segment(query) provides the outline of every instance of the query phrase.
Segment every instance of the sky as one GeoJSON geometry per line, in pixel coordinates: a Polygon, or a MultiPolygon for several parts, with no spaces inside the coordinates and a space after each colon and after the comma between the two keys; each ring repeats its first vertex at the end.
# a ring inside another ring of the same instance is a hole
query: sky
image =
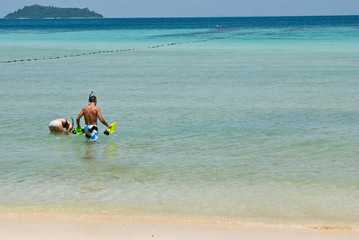
{"type": "Polygon", "coordinates": [[[222,17],[227,16],[231,17],[238,16],[287,16],[330,15],[359,15],[359,0],[0,0],[0,19],[9,13],[24,7],[36,4],[47,6],[87,8],[103,15],[105,18],[122,18],[145,17],[222,17]]]}

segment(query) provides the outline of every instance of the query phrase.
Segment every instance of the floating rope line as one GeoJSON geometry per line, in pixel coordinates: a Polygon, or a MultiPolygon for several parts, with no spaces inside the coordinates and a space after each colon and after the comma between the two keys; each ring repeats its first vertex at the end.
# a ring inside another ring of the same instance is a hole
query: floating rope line
{"type": "MultiPolygon", "coordinates": [[[[53,60],[65,58],[70,58],[84,56],[88,55],[103,54],[119,52],[123,52],[139,50],[140,49],[132,48],[128,48],[126,49],[108,50],[102,51],[98,51],[86,53],[77,54],[65,55],[61,57],[59,56],[56,57],[38,58],[18,59],[5,61],[1,61],[0,63],[10,63],[25,62],[32,61],[49,60],[53,60]]],[[[146,48],[150,49],[154,49],[168,46],[172,46],[184,44],[199,43],[201,43],[209,41],[220,40],[232,38],[239,36],[241,34],[234,34],[234,35],[223,37],[210,38],[206,39],[193,41],[189,42],[175,42],[166,44],[150,46],[146,48]]]]}

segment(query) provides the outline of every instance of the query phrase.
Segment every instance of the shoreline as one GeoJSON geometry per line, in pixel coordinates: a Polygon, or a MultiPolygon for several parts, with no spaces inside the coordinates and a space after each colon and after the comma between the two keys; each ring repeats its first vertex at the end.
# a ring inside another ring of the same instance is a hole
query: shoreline
{"type": "Polygon", "coordinates": [[[46,216],[41,214],[36,215],[0,214],[0,239],[32,240],[47,239],[68,239],[66,240],[91,239],[111,240],[118,239],[135,240],[142,239],[185,240],[183,239],[193,240],[244,239],[267,240],[287,239],[292,240],[300,239],[323,240],[332,240],[337,239],[346,240],[359,239],[359,231],[353,231],[333,229],[295,229],[268,227],[248,226],[237,224],[205,223],[195,222],[155,221],[148,219],[125,218],[112,219],[101,216],[85,215],[65,215],[55,214],[50,216],[46,216]]]}
{"type": "Polygon", "coordinates": [[[130,212],[126,212],[108,209],[99,209],[93,206],[86,209],[78,206],[74,206],[70,208],[58,208],[38,206],[26,207],[0,207],[0,220],[5,219],[23,219],[27,220],[36,219],[49,219],[65,221],[95,221],[118,222],[148,222],[162,224],[188,224],[199,225],[203,224],[207,225],[230,226],[271,229],[300,230],[321,230],[338,231],[355,232],[359,234],[359,222],[343,222],[293,219],[293,220],[286,219],[266,218],[237,218],[224,216],[186,215],[181,215],[173,213],[154,213],[144,212],[140,213],[130,212]]]}

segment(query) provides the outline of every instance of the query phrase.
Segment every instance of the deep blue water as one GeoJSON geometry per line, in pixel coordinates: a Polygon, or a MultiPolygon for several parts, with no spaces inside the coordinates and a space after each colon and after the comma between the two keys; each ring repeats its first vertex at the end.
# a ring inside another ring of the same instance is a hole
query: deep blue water
{"type": "Polygon", "coordinates": [[[72,30],[97,30],[132,29],[193,29],[212,28],[221,25],[224,29],[239,28],[243,28],[264,27],[262,28],[274,27],[278,28],[291,26],[296,27],[323,27],[334,26],[359,27],[359,16],[304,16],[302,17],[232,17],[210,18],[120,18],[88,19],[34,19],[30,20],[26,19],[0,19],[0,29],[24,29],[28,30],[35,29],[72,30]]]}

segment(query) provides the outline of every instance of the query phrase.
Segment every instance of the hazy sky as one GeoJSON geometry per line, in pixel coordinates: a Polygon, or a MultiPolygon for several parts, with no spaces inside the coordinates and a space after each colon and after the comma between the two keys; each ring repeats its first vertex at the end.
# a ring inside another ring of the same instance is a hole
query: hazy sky
{"type": "Polygon", "coordinates": [[[359,0],[0,0],[0,17],[2,18],[7,14],[25,6],[36,4],[48,6],[49,5],[60,7],[76,7],[83,8],[87,7],[107,17],[198,17],[231,16],[278,16],[333,15],[359,15],[359,0]]]}

